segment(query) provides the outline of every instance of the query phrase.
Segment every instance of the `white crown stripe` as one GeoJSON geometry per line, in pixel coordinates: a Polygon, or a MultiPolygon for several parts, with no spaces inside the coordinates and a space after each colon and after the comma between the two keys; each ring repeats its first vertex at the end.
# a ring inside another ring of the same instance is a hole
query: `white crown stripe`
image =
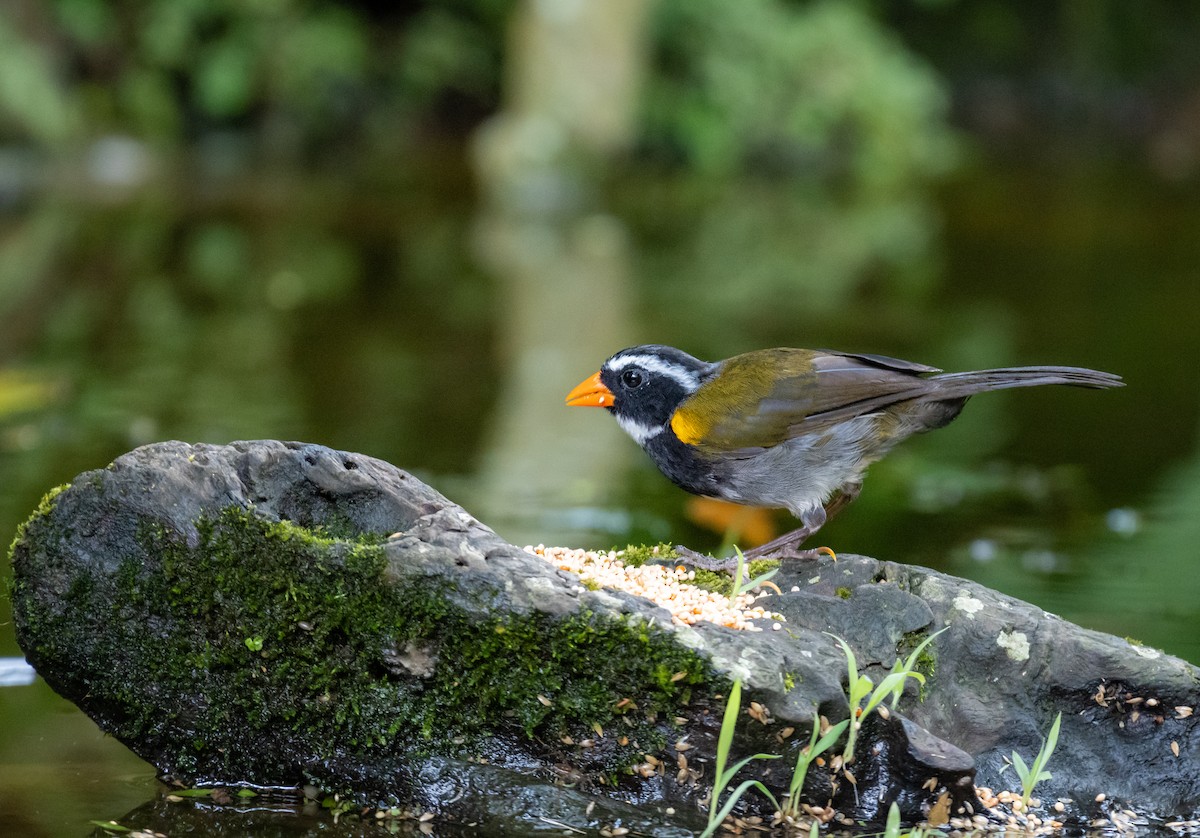
{"type": "Polygon", "coordinates": [[[694,373],[676,365],[665,362],[660,358],[652,355],[634,354],[636,355],[624,355],[611,359],[606,365],[611,371],[618,371],[630,365],[635,365],[649,372],[668,377],[675,381],[689,393],[694,392],[699,386],[699,377],[694,373]]]}

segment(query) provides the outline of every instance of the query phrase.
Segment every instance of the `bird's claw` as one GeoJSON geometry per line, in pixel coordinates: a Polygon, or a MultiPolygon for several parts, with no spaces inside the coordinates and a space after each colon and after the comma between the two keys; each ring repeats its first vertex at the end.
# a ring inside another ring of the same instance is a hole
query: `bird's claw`
{"type": "Polygon", "coordinates": [[[717,559],[709,555],[700,553],[682,545],[675,545],[674,549],[678,555],[677,561],[686,565],[705,570],[716,572],[735,570],[737,565],[737,556],[724,559],[717,559]]]}
{"type": "MultiPolygon", "coordinates": [[[[678,555],[678,562],[698,568],[715,572],[735,570],[739,560],[737,556],[720,559],[694,551],[682,545],[675,545],[674,549],[678,555]]],[[[741,556],[743,562],[766,559],[804,559],[815,560],[824,555],[837,562],[836,553],[829,547],[823,546],[813,549],[788,551],[785,547],[779,547],[772,550],[760,553],[754,550],[748,551],[741,556]]]]}

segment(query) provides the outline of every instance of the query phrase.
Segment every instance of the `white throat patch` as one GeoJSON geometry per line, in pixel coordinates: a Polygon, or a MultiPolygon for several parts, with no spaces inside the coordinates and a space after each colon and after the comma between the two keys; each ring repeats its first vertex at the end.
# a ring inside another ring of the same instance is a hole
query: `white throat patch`
{"type": "Polygon", "coordinates": [[[618,423],[623,430],[641,446],[643,446],[650,440],[660,434],[663,430],[662,426],[656,427],[651,427],[621,415],[619,413],[614,416],[618,423]]]}
{"type": "Polygon", "coordinates": [[[614,372],[621,370],[630,365],[638,366],[653,374],[659,375],[670,378],[678,383],[689,394],[694,393],[699,387],[699,376],[693,372],[672,364],[666,363],[660,358],[652,355],[633,354],[623,356],[610,360],[606,366],[614,372]]]}

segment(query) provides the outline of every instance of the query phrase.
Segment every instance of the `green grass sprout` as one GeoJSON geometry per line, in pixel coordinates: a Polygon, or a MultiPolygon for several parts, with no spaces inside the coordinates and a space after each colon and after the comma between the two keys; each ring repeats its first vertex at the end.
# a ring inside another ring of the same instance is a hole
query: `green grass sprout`
{"type": "Polygon", "coordinates": [[[715,778],[709,808],[707,825],[699,838],[710,838],[733,809],[742,796],[751,788],[756,788],[764,794],[776,809],[780,808],[778,802],[764,784],[757,780],[745,780],[731,792],[724,805],[718,810],[720,796],[727,788],[736,774],[749,762],[756,759],[779,759],[779,755],[755,754],[744,758],[732,766],[726,767],[740,710],[741,686],[740,680],[734,680],[727,701],[717,745],[715,760],[715,778]]]}
{"type": "Polygon", "coordinates": [[[846,743],[843,753],[843,762],[847,764],[853,760],[857,736],[862,722],[885,698],[898,690],[902,692],[907,679],[912,678],[923,684],[925,680],[923,675],[910,669],[890,672],[876,687],[870,677],[859,674],[856,659],[852,650],[844,640],[827,632],[825,633],[839,643],[846,657],[848,677],[847,694],[850,717],[846,743]]]}
{"type": "Polygon", "coordinates": [[[849,720],[844,720],[830,727],[824,735],[820,735],[821,723],[820,716],[814,712],[812,732],[809,745],[798,752],[795,767],[789,787],[787,806],[782,810],[785,816],[796,817],[799,813],[801,791],[810,765],[818,757],[830,749],[849,725],[849,720]]]}
{"type": "Polygon", "coordinates": [[[901,827],[900,812],[897,804],[893,801],[890,805],[883,833],[881,838],[900,838],[900,831],[901,827]]]}
{"type": "Polygon", "coordinates": [[[901,821],[899,808],[896,803],[892,802],[889,809],[884,830],[881,838],[928,838],[941,835],[939,830],[921,827],[915,827],[906,832],[901,832],[901,821]]]}
{"type": "Polygon", "coordinates": [[[742,581],[745,574],[746,564],[744,556],[739,547],[734,547],[737,558],[737,562],[730,599],[734,599],[741,594],[754,589],[778,573],[778,567],[757,576],[744,583],[742,581]]]}
{"type": "MultiPolygon", "coordinates": [[[[891,672],[893,674],[906,671],[911,672],[916,672],[916,664],[920,655],[929,643],[942,633],[948,630],[950,626],[946,626],[928,637],[915,648],[902,663],[899,659],[894,663],[891,672]]],[[[899,700],[903,694],[904,680],[893,691],[890,705],[892,709],[896,709],[899,700]]]]}
{"type": "Polygon", "coordinates": [[[1028,766],[1020,755],[1016,751],[1012,751],[1012,764],[1022,785],[1022,810],[1027,812],[1034,789],[1039,782],[1052,779],[1052,774],[1045,769],[1057,745],[1062,714],[1059,712],[1039,751],[1033,761],[1032,767],[1028,766]]]}

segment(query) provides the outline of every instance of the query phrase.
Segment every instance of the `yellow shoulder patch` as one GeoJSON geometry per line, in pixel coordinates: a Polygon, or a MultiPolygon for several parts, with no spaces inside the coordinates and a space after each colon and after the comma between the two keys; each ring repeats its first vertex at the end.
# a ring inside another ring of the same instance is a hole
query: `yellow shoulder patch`
{"type": "Polygon", "coordinates": [[[702,440],[711,428],[711,423],[706,423],[692,411],[687,411],[684,406],[674,412],[670,424],[672,430],[680,441],[686,444],[695,445],[702,440]]]}

